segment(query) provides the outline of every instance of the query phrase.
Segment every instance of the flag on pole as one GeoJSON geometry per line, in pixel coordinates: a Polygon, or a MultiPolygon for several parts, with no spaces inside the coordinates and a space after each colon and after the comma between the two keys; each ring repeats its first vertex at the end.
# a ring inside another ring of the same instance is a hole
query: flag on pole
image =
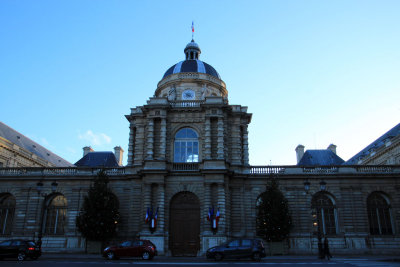
{"type": "Polygon", "coordinates": [[[192,30],[192,33],[194,33],[194,22],[192,20],[192,27],[191,25],[192,30]]]}
{"type": "Polygon", "coordinates": [[[211,219],[211,208],[209,208],[208,213],[207,220],[210,221],[211,219]]]}
{"type": "Polygon", "coordinates": [[[149,209],[148,207],[146,213],[145,218],[145,222],[148,223],[149,219],[149,209]]]}
{"type": "Polygon", "coordinates": [[[216,215],[216,226],[217,228],[218,224],[220,217],[220,213],[218,208],[216,215]]]}

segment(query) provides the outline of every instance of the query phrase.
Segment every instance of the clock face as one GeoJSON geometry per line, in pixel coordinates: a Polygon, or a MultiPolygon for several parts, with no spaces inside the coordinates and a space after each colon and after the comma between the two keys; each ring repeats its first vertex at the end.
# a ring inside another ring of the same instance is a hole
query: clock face
{"type": "Polygon", "coordinates": [[[182,99],[185,100],[193,100],[195,97],[195,92],[192,90],[188,89],[184,91],[183,91],[182,95],[182,99]]]}

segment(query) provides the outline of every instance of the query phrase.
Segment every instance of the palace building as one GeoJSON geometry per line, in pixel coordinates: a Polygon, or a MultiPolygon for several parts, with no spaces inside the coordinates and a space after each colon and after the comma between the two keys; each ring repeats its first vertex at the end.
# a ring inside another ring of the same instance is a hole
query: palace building
{"type": "MultiPolygon", "coordinates": [[[[288,200],[293,226],[289,238],[283,242],[285,253],[296,254],[317,253],[318,242],[312,222],[311,209],[317,210],[320,227],[320,234],[329,238],[333,253],[393,253],[400,250],[400,168],[398,164],[400,127],[379,141],[380,146],[371,146],[376,152],[390,150],[390,159],[385,166],[374,160],[372,165],[364,165],[368,153],[361,153],[358,158],[345,163],[336,153],[336,146],[331,145],[325,150],[305,150],[300,144],[296,149],[298,164],[291,166],[253,166],[249,165],[248,129],[252,116],[244,106],[229,103],[228,88],[216,70],[210,65],[200,60],[200,46],[192,40],[184,49],[184,59],[167,70],[146,104],[132,108],[126,118],[129,123],[129,139],[127,166],[121,166],[123,151],[121,147],[115,147],[115,153],[95,152],[88,147],[84,148],[84,157],[74,165],[56,165],[51,161],[29,165],[4,165],[0,169],[0,239],[13,238],[36,238],[42,234],[42,246],[44,251],[85,251],[85,241],[77,230],[75,221],[94,176],[104,167],[110,177],[109,186],[118,198],[120,205],[121,221],[118,226],[118,240],[138,237],[151,240],[157,247],[160,255],[185,256],[202,256],[208,248],[235,237],[256,238],[256,205],[258,197],[264,192],[269,179],[278,179],[281,190],[288,200]],[[146,212],[150,210],[157,211],[157,226],[152,230],[145,221],[146,212]],[[219,215],[218,228],[213,228],[208,218],[210,210],[219,215]],[[38,192],[37,184],[43,185],[38,192]]],[[[8,146],[13,148],[12,139],[8,146]]]]}

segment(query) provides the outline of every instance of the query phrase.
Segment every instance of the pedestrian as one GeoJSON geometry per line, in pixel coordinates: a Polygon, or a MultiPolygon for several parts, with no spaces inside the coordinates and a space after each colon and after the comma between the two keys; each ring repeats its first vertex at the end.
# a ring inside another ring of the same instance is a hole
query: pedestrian
{"type": "Polygon", "coordinates": [[[328,240],[325,236],[323,250],[324,257],[325,255],[327,259],[330,260],[331,256],[332,257],[330,253],[329,248],[328,240]]]}

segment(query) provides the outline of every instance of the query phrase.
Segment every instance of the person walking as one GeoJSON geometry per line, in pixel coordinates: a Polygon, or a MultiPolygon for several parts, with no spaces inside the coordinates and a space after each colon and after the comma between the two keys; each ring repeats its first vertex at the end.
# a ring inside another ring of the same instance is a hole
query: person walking
{"type": "Polygon", "coordinates": [[[323,250],[324,253],[323,253],[325,257],[324,258],[326,257],[329,261],[332,256],[330,253],[329,248],[328,240],[325,236],[323,250]]]}

